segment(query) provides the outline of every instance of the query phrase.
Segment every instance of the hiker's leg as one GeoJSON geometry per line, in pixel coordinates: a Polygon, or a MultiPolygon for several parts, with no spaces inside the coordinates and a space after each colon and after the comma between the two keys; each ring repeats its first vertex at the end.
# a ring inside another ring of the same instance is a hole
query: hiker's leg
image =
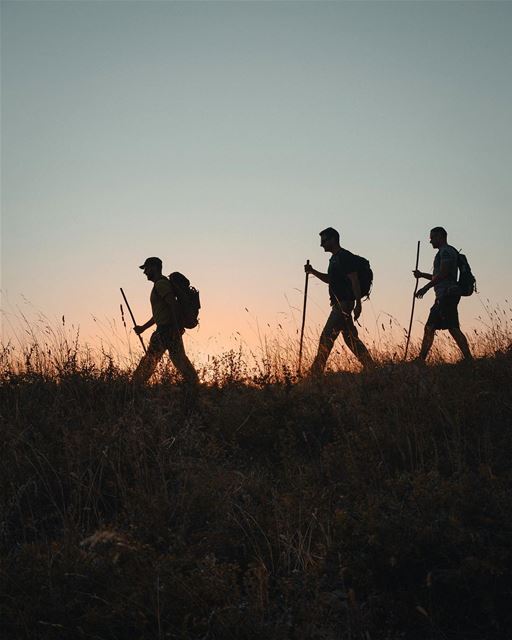
{"type": "Polygon", "coordinates": [[[421,348],[417,360],[425,361],[433,343],[436,330],[439,329],[445,328],[445,315],[441,304],[441,300],[436,299],[432,307],[431,308],[425,325],[423,338],[421,348]]]}
{"type": "Polygon", "coordinates": [[[341,330],[346,344],[349,349],[364,367],[371,367],[374,363],[366,347],[359,337],[358,332],[353,320],[352,313],[354,306],[354,302],[341,301],[340,306],[342,313],[343,322],[341,330]]]}
{"type": "Polygon", "coordinates": [[[157,365],[166,348],[156,330],[151,337],[146,354],[141,359],[132,377],[132,381],[137,384],[145,384],[154,372],[157,365]]]}
{"type": "Polygon", "coordinates": [[[199,378],[197,372],[185,352],[182,336],[180,335],[174,335],[169,339],[168,349],[171,360],[174,365],[183,378],[185,382],[195,386],[199,384],[199,378]]]}
{"type": "Polygon", "coordinates": [[[447,296],[440,301],[440,312],[444,324],[442,326],[448,330],[455,341],[465,360],[471,360],[473,359],[467,339],[460,329],[458,313],[458,305],[460,301],[460,296],[447,296]]]}
{"type": "Polygon", "coordinates": [[[452,328],[448,330],[462,353],[465,360],[471,360],[473,359],[468,342],[466,337],[459,328],[452,328]]]}
{"type": "Polygon", "coordinates": [[[336,305],[332,309],[327,321],[321,334],[317,353],[310,370],[310,375],[315,376],[321,375],[325,368],[326,363],[335,341],[341,331],[343,320],[340,308],[336,305]]]}
{"type": "Polygon", "coordinates": [[[368,350],[364,344],[359,338],[357,329],[350,316],[350,321],[343,330],[342,333],[347,346],[365,368],[374,365],[374,362],[368,350]]]}
{"type": "Polygon", "coordinates": [[[436,329],[426,324],[424,331],[424,333],[420,353],[416,359],[425,361],[428,354],[433,343],[434,338],[436,329]]]}

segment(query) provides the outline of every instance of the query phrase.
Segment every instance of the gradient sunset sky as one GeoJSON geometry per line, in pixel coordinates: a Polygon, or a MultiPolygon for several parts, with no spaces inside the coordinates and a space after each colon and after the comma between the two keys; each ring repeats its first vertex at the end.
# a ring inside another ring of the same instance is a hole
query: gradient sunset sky
{"type": "MultiPolygon", "coordinates": [[[[149,285],[137,267],[149,255],[161,256],[165,271],[182,270],[202,292],[201,328],[191,333],[189,347],[205,353],[230,344],[237,330],[249,344],[257,344],[257,330],[293,335],[300,323],[305,260],[326,271],[328,256],[320,249],[318,231],[329,225],[340,230],[343,246],[370,259],[375,275],[374,294],[363,306],[363,321],[371,332],[391,314],[403,326],[408,326],[417,240],[422,240],[420,268],[430,271],[434,253],[427,241],[430,227],[444,225],[450,242],[467,253],[478,280],[480,295],[461,302],[462,328],[478,327],[483,303],[502,304],[510,293],[512,218],[512,2],[15,2],[3,1],[1,19],[1,205],[3,341],[11,337],[21,310],[80,325],[83,338],[96,343],[107,338],[109,321],[119,323],[120,285],[124,288],[140,323],[150,318],[149,285]]],[[[329,310],[326,286],[311,278],[308,327],[319,330],[329,310]]],[[[416,305],[415,336],[419,336],[433,298],[432,292],[416,305]]]]}

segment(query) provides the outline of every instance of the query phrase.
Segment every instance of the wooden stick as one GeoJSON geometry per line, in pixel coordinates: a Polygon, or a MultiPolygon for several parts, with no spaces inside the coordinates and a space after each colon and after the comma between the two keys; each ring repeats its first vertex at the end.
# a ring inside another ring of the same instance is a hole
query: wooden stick
{"type": "MultiPolygon", "coordinates": [[[[298,376],[302,375],[301,374],[302,355],[303,345],[303,340],[305,324],[306,314],[307,297],[308,287],[308,277],[310,273],[306,272],[305,280],[304,297],[303,308],[302,323],[300,339],[299,357],[298,366],[298,376]]],[[[309,258],[306,263],[309,266],[310,263],[309,258]]]]}
{"type": "MultiPolygon", "coordinates": [[[[404,356],[404,362],[407,358],[408,350],[410,339],[412,327],[416,296],[417,291],[419,282],[419,278],[416,278],[416,281],[413,296],[411,313],[409,327],[407,335],[407,339],[404,356]]],[[[416,263],[415,270],[418,270],[419,261],[420,245],[420,241],[418,241],[417,246],[416,263]]]]}
{"type": "MultiPolygon", "coordinates": [[[[134,326],[134,327],[138,325],[137,324],[129,304],[124,292],[122,288],[120,288],[123,297],[128,310],[133,322],[134,326]]],[[[147,353],[147,352],[143,339],[141,335],[137,334],[142,346],[145,353],[147,353]]]]}

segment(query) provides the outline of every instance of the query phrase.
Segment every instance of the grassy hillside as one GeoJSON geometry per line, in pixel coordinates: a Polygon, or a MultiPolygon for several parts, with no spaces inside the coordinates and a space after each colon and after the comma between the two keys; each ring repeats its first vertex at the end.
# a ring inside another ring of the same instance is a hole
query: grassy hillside
{"type": "Polygon", "coordinates": [[[471,364],[397,365],[379,368],[371,373],[329,374],[323,386],[292,384],[286,375],[273,384],[263,375],[243,380],[234,354],[221,375],[201,391],[198,404],[166,379],[144,390],[132,388],[126,374],[109,365],[101,367],[70,361],[50,375],[29,366],[15,372],[6,368],[0,383],[1,444],[0,603],[2,638],[134,640],[151,639],[338,639],[507,638],[512,627],[512,398],[512,353],[504,350],[471,364]]]}

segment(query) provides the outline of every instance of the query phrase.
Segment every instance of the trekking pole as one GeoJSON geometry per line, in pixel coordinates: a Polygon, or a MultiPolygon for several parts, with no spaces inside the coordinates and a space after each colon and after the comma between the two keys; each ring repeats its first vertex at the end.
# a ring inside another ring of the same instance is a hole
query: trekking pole
{"type": "MultiPolygon", "coordinates": [[[[308,279],[309,273],[306,271],[305,280],[304,297],[303,308],[302,323],[300,339],[299,357],[298,366],[298,376],[302,375],[301,374],[302,353],[303,345],[303,338],[305,325],[306,311],[307,298],[308,284],[308,279]]],[[[309,266],[310,262],[309,259],[305,262],[309,266]]]]}
{"type": "MultiPolygon", "coordinates": [[[[419,278],[416,278],[416,282],[413,295],[412,306],[409,327],[407,335],[407,339],[404,356],[404,362],[407,357],[411,333],[415,305],[416,295],[418,287],[419,282],[419,278]]],[[[417,244],[417,248],[416,263],[415,270],[418,270],[419,259],[420,245],[420,240],[417,244]]]]}
{"type": "MultiPolygon", "coordinates": [[[[135,328],[136,325],[137,326],[135,319],[127,299],[124,292],[122,288],[120,288],[121,293],[123,297],[128,310],[132,319],[135,328]]],[[[147,352],[143,339],[141,335],[137,334],[142,346],[145,353],[147,353],[147,352]]]]}

